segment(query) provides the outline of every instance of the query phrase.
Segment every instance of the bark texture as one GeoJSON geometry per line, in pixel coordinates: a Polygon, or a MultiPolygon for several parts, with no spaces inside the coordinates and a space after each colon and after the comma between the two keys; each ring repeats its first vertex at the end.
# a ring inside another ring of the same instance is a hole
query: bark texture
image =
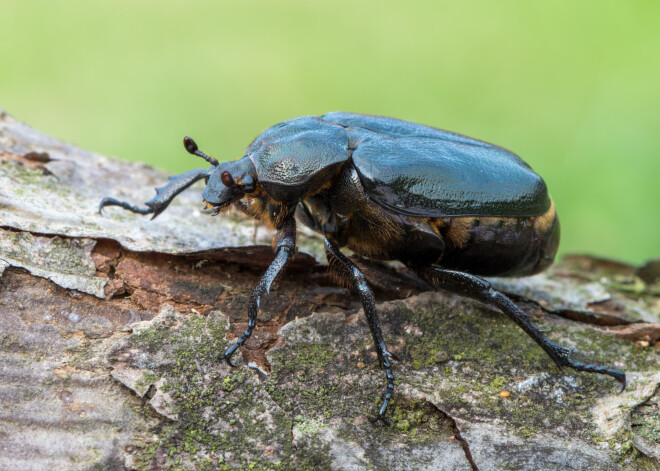
{"type": "Polygon", "coordinates": [[[531,278],[491,280],[510,295],[560,344],[575,348],[574,358],[626,370],[630,385],[619,395],[614,379],[557,369],[546,355],[505,316],[474,301],[432,290],[401,268],[361,261],[377,298],[386,341],[400,360],[393,365],[397,388],[389,412],[390,427],[367,420],[376,413],[384,383],[357,296],[337,285],[321,264],[321,239],[301,230],[299,254],[262,305],[256,332],[237,356],[233,370],[216,358],[247,325],[247,297],[272,258],[269,230],[232,213],[212,218],[201,211],[200,186],[187,191],[154,221],[109,207],[102,218],[96,211],[101,197],[112,196],[138,203],[148,200],[168,175],[144,165],[118,161],[74,147],[32,129],[0,111],[0,469],[40,470],[45,469],[318,469],[489,470],[494,469],[575,470],[660,469],[660,389],[660,260],[638,268],[584,256],[567,257],[548,272],[531,278]]]}

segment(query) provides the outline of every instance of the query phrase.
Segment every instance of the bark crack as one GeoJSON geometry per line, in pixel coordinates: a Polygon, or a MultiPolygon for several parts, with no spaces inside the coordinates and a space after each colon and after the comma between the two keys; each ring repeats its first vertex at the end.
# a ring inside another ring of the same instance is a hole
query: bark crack
{"type": "Polygon", "coordinates": [[[651,394],[642,402],[633,407],[630,413],[630,424],[633,436],[633,444],[638,451],[644,455],[653,459],[660,459],[660,444],[656,437],[659,430],[658,419],[660,415],[660,398],[657,397],[660,393],[660,383],[657,383],[652,394],[651,394]]]}
{"type": "Polygon", "coordinates": [[[433,402],[427,400],[430,404],[452,423],[452,427],[454,434],[454,439],[459,442],[467,460],[469,463],[473,471],[480,471],[476,464],[473,458],[470,448],[469,444],[465,438],[462,435],[456,419],[453,416],[433,402]]]}
{"type": "Polygon", "coordinates": [[[291,442],[292,450],[295,452],[297,450],[297,446],[295,440],[294,430],[295,426],[295,407],[291,407],[291,426],[290,430],[291,436],[291,442]]]}

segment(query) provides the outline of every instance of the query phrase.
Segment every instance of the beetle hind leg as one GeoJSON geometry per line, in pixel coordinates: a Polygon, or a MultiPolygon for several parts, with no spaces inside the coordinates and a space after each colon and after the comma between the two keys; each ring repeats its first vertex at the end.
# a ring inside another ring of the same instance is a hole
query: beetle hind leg
{"type": "Polygon", "coordinates": [[[377,314],[374,297],[367,283],[366,278],[362,271],[336,247],[326,238],[324,240],[326,254],[328,261],[339,275],[351,285],[359,293],[363,307],[382,367],[385,371],[386,381],[386,388],[383,400],[377,416],[371,421],[384,420],[384,415],[392,396],[394,389],[394,377],[391,368],[390,358],[395,357],[388,350],[383,338],[379,320],[377,314]]]}
{"type": "Polygon", "coordinates": [[[529,316],[518,307],[506,296],[492,288],[489,282],[478,277],[466,273],[442,269],[438,267],[413,267],[420,277],[436,288],[445,289],[449,291],[476,299],[486,304],[496,307],[508,316],[532,338],[552,359],[559,368],[566,366],[579,371],[608,375],[616,379],[621,385],[620,392],[624,390],[626,385],[626,376],[624,372],[618,370],[592,364],[586,364],[570,360],[572,350],[558,345],[550,341],[536,325],[530,320],[529,316]]]}

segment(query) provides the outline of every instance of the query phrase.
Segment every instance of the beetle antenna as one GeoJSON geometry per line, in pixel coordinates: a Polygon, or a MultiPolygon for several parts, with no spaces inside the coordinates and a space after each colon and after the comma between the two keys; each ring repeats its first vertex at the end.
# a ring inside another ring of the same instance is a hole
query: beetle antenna
{"type": "Polygon", "coordinates": [[[218,160],[212,157],[211,157],[199,150],[197,145],[193,139],[187,136],[184,139],[184,147],[190,154],[198,156],[204,159],[212,165],[217,167],[219,164],[218,160]]]}

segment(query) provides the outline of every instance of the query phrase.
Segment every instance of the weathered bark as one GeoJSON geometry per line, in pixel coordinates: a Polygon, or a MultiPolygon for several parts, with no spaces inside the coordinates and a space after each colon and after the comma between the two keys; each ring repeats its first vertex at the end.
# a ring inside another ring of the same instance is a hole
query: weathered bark
{"type": "Polygon", "coordinates": [[[321,241],[305,231],[300,235],[302,251],[262,305],[257,331],[235,358],[238,367],[231,369],[216,357],[246,326],[246,298],[271,259],[270,231],[233,213],[212,219],[200,211],[199,189],[188,190],[154,221],[110,207],[103,218],[96,211],[101,197],[110,195],[135,202],[147,201],[167,175],[148,166],[109,159],[52,139],[0,112],[0,469],[218,469],[246,467],[253,469],[546,469],[551,470],[658,469],[660,430],[658,387],[660,383],[660,262],[649,263],[641,269],[587,257],[569,257],[546,274],[527,279],[493,280],[497,287],[511,294],[559,344],[576,348],[576,358],[626,370],[629,387],[620,395],[612,378],[558,370],[541,350],[503,315],[471,300],[433,291],[402,269],[362,261],[376,294],[387,343],[401,361],[395,362],[396,392],[389,413],[392,425],[371,424],[385,382],[356,296],[336,285],[319,260],[321,241]]]}

